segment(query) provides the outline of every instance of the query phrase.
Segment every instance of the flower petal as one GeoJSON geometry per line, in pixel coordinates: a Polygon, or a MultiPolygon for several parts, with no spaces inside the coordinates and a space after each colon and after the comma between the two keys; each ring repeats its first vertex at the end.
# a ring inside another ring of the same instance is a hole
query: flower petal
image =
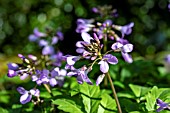
{"type": "Polygon", "coordinates": [[[58,84],[57,83],[57,82],[55,78],[52,78],[49,80],[49,84],[53,87],[58,84]]]}
{"type": "Polygon", "coordinates": [[[103,80],[105,76],[105,74],[102,74],[101,76],[100,74],[96,81],[96,82],[97,87],[103,80]]]}
{"type": "Polygon", "coordinates": [[[125,53],[126,52],[131,52],[133,49],[133,45],[131,44],[127,44],[122,47],[122,51],[125,53]]]}
{"type": "Polygon", "coordinates": [[[17,90],[20,94],[24,94],[29,92],[22,87],[18,87],[17,90]]]}
{"type": "Polygon", "coordinates": [[[30,95],[27,93],[23,94],[20,98],[20,102],[23,104],[25,104],[31,101],[32,95],[30,95]]]}
{"type": "Polygon", "coordinates": [[[101,61],[97,64],[100,64],[100,69],[103,73],[107,73],[109,69],[109,66],[107,62],[102,60],[103,61],[101,61]]]}
{"type": "Polygon", "coordinates": [[[118,59],[114,56],[111,54],[106,54],[103,58],[103,59],[107,59],[107,63],[108,62],[111,64],[117,64],[118,63],[118,59]]]}
{"type": "Polygon", "coordinates": [[[118,42],[117,42],[113,44],[112,44],[111,48],[114,50],[116,50],[124,46],[122,45],[124,44],[122,44],[118,42]]]}
{"type": "Polygon", "coordinates": [[[8,69],[13,70],[18,70],[19,67],[18,64],[14,63],[8,63],[7,66],[8,64],[8,69]]]}
{"type": "Polygon", "coordinates": [[[50,55],[54,54],[54,48],[51,46],[45,46],[42,51],[42,54],[45,55],[50,55]]]}
{"type": "Polygon", "coordinates": [[[127,53],[121,52],[121,53],[123,57],[126,62],[131,63],[133,62],[132,56],[127,53]]]}
{"type": "Polygon", "coordinates": [[[83,40],[89,44],[90,44],[90,40],[94,40],[93,39],[88,33],[84,32],[82,32],[81,35],[83,40]]]}

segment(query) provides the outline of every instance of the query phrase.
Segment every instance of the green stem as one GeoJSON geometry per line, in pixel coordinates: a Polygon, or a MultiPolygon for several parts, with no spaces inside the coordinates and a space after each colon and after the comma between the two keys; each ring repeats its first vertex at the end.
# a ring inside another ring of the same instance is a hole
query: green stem
{"type": "Polygon", "coordinates": [[[116,91],[114,87],[114,85],[111,78],[109,73],[106,73],[107,76],[109,80],[113,94],[114,97],[118,108],[119,113],[122,113],[121,107],[118,99],[116,91]]]}
{"type": "Polygon", "coordinates": [[[43,84],[46,89],[51,96],[53,97],[53,95],[48,85],[47,84],[43,84]]]}

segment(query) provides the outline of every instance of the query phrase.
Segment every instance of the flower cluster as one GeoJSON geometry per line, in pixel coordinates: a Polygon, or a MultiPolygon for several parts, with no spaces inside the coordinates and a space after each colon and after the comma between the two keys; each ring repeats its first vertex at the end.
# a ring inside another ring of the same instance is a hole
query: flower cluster
{"type": "Polygon", "coordinates": [[[65,77],[67,73],[68,72],[64,69],[60,69],[62,65],[62,62],[64,59],[62,52],[58,51],[56,52],[54,48],[54,45],[58,43],[58,40],[63,40],[63,33],[62,35],[61,31],[57,31],[55,35],[53,36],[52,37],[51,41],[50,41],[46,39],[45,41],[45,37],[50,37],[49,33],[44,33],[39,31],[38,28],[34,28],[34,33],[29,36],[29,40],[38,43],[41,48],[42,46],[42,54],[40,58],[37,57],[33,55],[28,55],[26,58],[24,55],[20,54],[18,54],[18,56],[22,61],[22,63],[8,63],[8,72],[7,76],[11,78],[16,76],[20,76],[20,79],[23,80],[27,78],[30,78],[32,82],[36,82],[36,86],[32,89],[28,91],[26,90],[22,87],[18,87],[17,90],[22,95],[20,98],[20,102],[23,104],[25,104],[31,101],[32,97],[33,96],[37,97],[37,102],[40,102],[39,96],[40,94],[40,90],[35,87],[37,87],[42,85],[43,84],[49,91],[49,86],[53,87],[57,85],[61,87],[62,85],[63,87],[65,77]]]}
{"type": "MultiPolygon", "coordinates": [[[[70,67],[70,71],[68,74],[68,76],[76,75],[78,83],[88,82],[86,83],[91,84],[93,83],[90,80],[87,75],[92,69],[94,64],[96,64],[100,65],[100,70],[102,74],[97,78],[96,84],[99,85],[102,81],[106,73],[108,73],[109,69],[109,64],[110,64],[114,65],[118,63],[118,59],[114,54],[114,52],[121,52],[122,57],[123,57],[126,62],[131,63],[133,62],[132,57],[129,53],[133,51],[133,46],[129,41],[124,38],[126,34],[127,35],[131,34],[134,23],[132,22],[124,26],[113,24],[112,20],[106,20],[102,23],[100,22],[96,22],[96,20],[94,19],[82,19],[82,18],[77,20],[77,25],[76,32],[81,34],[83,41],[78,41],[76,44],[76,48],[77,46],[76,52],[80,54],[80,56],[72,56],[70,55],[66,56],[67,66],[67,68],[70,67]],[[81,59],[87,59],[91,61],[92,62],[90,66],[84,66],[78,69],[75,69],[74,64],[80,60],[81,59]],[[115,33],[119,31],[121,35],[121,36],[115,33]],[[112,43],[110,44],[112,44],[110,48],[108,48],[108,44],[112,43]]],[[[93,8],[93,12],[98,13],[102,16],[107,12],[106,16],[108,13],[112,15],[116,12],[115,10],[111,10],[111,7],[99,7],[97,8],[93,8]]]]}

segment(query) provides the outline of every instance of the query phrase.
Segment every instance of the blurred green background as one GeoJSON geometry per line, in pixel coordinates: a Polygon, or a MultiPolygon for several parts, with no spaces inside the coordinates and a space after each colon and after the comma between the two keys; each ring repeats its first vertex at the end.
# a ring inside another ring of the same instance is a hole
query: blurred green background
{"type": "Polygon", "coordinates": [[[134,44],[134,49],[133,56],[137,57],[141,56],[150,59],[158,59],[162,58],[165,54],[170,53],[170,20],[170,14],[169,10],[167,6],[169,1],[165,0],[104,0],[0,0],[0,64],[0,75],[6,73],[6,62],[16,62],[17,58],[16,57],[18,53],[27,54],[31,53],[33,54],[37,54],[37,51],[40,52],[38,46],[34,43],[29,43],[28,36],[32,33],[34,28],[37,27],[43,32],[47,28],[55,30],[61,28],[63,32],[65,37],[64,41],[60,43],[60,47],[61,51],[65,54],[75,54],[75,44],[77,40],[80,40],[80,35],[75,32],[76,26],[76,20],[79,18],[91,18],[97,16],[91,12],[91,8],[93,7],[105,5],[111,5],[118,10],[119,17],[117,19],[113,19],[116,24],[124,25],[129,23],[133,21],[135,24],[132,34],[126,37],[130,42],[134,44]]]}

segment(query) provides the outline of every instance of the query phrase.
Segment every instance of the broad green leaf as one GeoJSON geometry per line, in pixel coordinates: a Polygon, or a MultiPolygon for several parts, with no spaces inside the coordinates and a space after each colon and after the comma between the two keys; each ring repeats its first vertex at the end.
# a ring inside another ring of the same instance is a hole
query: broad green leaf
{"type": "Polygon", "coordinates": [[[145,106],[146,104],[146,109],[149,111],[154,111],[155,109],[156,99],[158,98],[162,91],[160,91],[155,85],[151,90],[146,96],[146,101],[145,106]]]}
{"type": "Polygon", "coordinates": [[[82,96],[84,106],[87,113],[96,113],[100,102],[100,91],[99,86],[92,85],[86,84],[88,83],[84,83],[80,85],[79,84],[79,89],[81,94],[81,98],[82,96]]]}
{"type": "Polygon", "coordinates": [[[141,91],[141,86],[130,84],[129,85],[129,86],[133,92],[136,97],[140,97],[141,91]]]}
{"type": "Polygon", "coordinates": [[[9,113],[9,111],[1,107],[0,108],[0,113],[9,113]]]}
{"type": "Polygon", "coordinates": [[[133,92],[136,97],[140,97],[145,95],[150,89],[150,88],[145,87],[137,85],[131,84],[129,84],[129,86],[133,92]]]}
{"type": "Polygon", "coordinates": [[[51,103],[54,103],[52,104],[59,105],[58,108],[58,109],[62,110],[66,112],[73,113],[83,113],[80,108],[80,106],[76,105],[77,104],[73,101],[69,99],[57,99],[51,103]]]}
{"type": "Polygon", "coordinates": [[[117,107],[115,100],[111,98],[108,94],[103,94],[102,97],[102,99],[99,106],[97,113],[116,113],[117,109],[116,107],[117,107]]]}
{"type": "Polygon", "coordinates": [[[170,98],[170,90],[165,90],[160,94],[159,98],[163,100],[168,99],[166,98],[170,98]]]}

